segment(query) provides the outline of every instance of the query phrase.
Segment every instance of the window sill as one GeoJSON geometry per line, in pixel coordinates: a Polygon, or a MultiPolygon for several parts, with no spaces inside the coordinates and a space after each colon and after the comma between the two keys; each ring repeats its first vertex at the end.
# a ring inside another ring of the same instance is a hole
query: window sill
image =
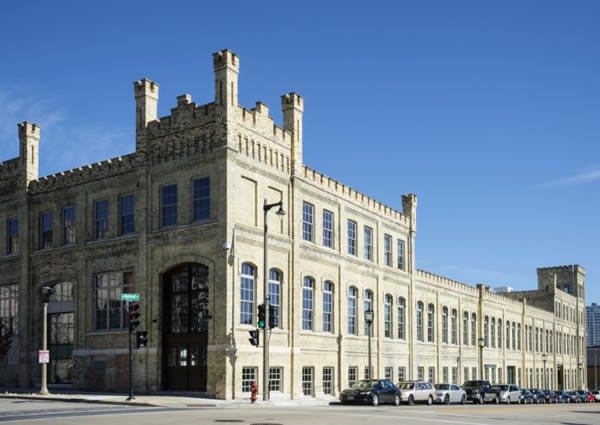
{"type": "Polygon", "coordinates": [[[9,260],[21,257],[21,252],[17,252],[15,253],[7,254],[7,255],[0,257],[0,261],[5,260],[9,260]]]}

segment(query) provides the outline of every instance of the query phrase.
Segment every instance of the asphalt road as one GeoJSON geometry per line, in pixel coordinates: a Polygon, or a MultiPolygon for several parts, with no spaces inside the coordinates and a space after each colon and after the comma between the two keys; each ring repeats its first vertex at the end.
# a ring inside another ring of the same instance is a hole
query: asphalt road
{"type": "Polygon", "coordinates": [[[388,406],[370,407],[364,406],[294,407],[266,407],[254,406],[231,408],[154,408],[46,401],[0,400],[0,423],[15,424],[73,425],[77,424],[96,425],[102,424],[119,425],[143,424],[148,425],[203,425],[207,424],[284,425],[391,424],[473,424],[482,425],[517,424],[600,425],[600,404],[583,404],[524,406],[515,405],[507,406],[486,405],[482,406],[402,406],[398,407],[388,406]]]}

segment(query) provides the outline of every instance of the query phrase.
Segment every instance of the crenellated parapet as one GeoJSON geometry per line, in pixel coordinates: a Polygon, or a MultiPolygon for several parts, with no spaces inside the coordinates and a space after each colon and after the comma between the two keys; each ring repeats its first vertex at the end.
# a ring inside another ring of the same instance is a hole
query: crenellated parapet
{"type": "Polygon", "coordinates": [[[463,293],[466,295],[478,297],[479,293],[477,288],[461,282],[457,281],[420,269],[416,269],[416,273],[417,277],[435,283],[440,284],[444,286],[463,293]]]}

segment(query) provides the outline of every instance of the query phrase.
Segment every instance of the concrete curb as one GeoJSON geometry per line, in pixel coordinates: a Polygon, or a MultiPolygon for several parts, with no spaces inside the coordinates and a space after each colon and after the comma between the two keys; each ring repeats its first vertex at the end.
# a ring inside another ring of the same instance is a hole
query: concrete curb
{"type": "MultiPolygon", "coordinates": [[[[63,397],[42,396],[32,395],[1,394],[0,395],[0,399],[17,399],[34,400],[53,401],[57,401],[79,403],[104,404],[115,405],[123,405],[145,407],[167,407],[167,406],[145,402],[129,401],[118,401],[93,399],[89,399],[78,397],[69,398],[63,397]]],[[[211,407],[216,405],[206,405],[211,407]]]]}

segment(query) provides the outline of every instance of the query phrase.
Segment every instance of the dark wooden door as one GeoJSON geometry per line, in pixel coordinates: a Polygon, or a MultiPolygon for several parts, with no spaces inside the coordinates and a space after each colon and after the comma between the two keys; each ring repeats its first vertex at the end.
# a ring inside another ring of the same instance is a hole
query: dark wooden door
{"type": "Polygon", "coordinates": [[[206,391],[207,377],[208,312],[208,267],[198,264],[186,264],[176,268],[165,275],[163,283],[163,350],[164,389],[174,391],[206,391]]]}

